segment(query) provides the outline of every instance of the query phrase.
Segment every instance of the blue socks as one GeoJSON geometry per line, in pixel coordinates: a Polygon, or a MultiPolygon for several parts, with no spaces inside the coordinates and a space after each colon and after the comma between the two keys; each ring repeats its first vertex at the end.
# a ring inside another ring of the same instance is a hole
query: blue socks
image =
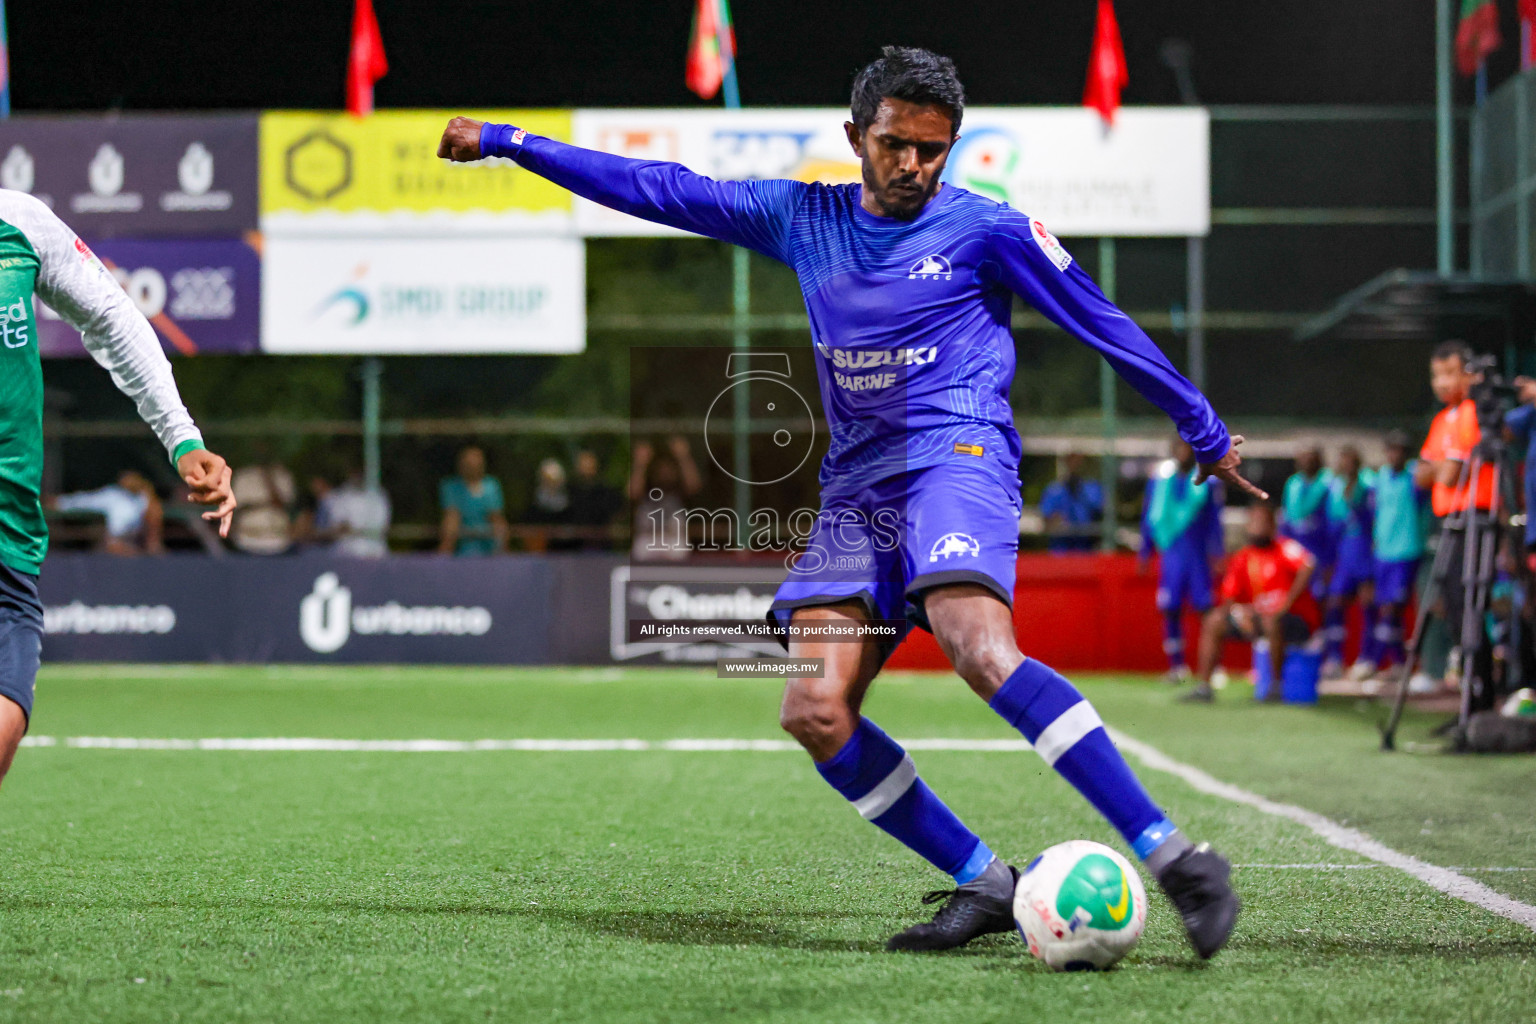
{"type": "MultiPolygon", "coordinates": [[[[1151,799],[1108,736],[1095,710],[1065,678],[1037,661],[1026,659],[991,700],[990,706],[1025,736],[1037,752],[1111,823],[1154,874],[1192,846],[1151,799]]],[[[820,774],[866,818],[963,885],[980,880],[995,860],[994,854],[919,778],[910,756],[871,721],[861,718],[852,738],[829,760],[815,765],[820,774]]]]}
{"type": "Polygon", "coordinates": [[[1176,671],[1186,666],[1181,610],[1164,611],[1164,632],[1163,649],[1169,660],[1171,670],[1176,671]]]}
{"type": "Polygon", "coordinates": [[[989,706],[1024,735],[1043,759],[1059,773],[1110,822],[1154,873],[1190,845],[1152,800],[1110,740],[1096,711],[1064,677],[1037,661],[1027,658],[993,697],[989,706]]]}
{"type": "Polygon", "coordinates": [[[829,760],[815,765],[821,776],[856,807],[860,814],[963,885],[980,877],[995,858],[991,850],[939,799],[917,775],[914,764],[903,748],[867,719],[862,718],[851,739],[829,760]]]}

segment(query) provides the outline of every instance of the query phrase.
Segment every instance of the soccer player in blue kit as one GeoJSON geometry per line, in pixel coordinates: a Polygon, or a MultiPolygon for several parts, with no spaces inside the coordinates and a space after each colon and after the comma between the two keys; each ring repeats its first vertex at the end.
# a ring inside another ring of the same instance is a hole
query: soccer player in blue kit
{"type": "Polygon", "coordinates": [[[817,353],[820,393],[832,440],[821,470],[822,512],[771,609],[796,659],[823,658],[825,676],[787,682],[780,724],[808,750],[820,774],[866,818],[955,879],[937,915],[890,938],[890,949],[943,950],[1013,927],[1011,904],[1018,872],[991,851],[921,780],[908,753],[860,713],[861,699],[895,643],[866,637],[855,643],[800,639],[797,629],[857,628],[873,620],[909,620],[931,631],[961,677],[1105,816],[1142,860],[1178,909],[1196,952],[1208,958],[1225,944],[1239,912],[1226,861],[1206,846],[1194,846],[1154,803],[1108,737],[1096,712],[1064,677],[1019,651],[1010,606],[1016,566],[1020,443],[1007,397],[1016,362],[1009,315],[1015,293],[1104,356],[1126,380],[1171,416],[1207,475],[1258,493],[1238,472],[1240,437],[1231,437],[1209,403],[1101,292],[1039,221],[940,179],[964,111],[963,91],[950,60],[924,50],[890,47],[856,77],[847,136],[862,165],[862,184],[833,186],[795,181],[715,181],[671,163],[625,159],[560,143],[513,127],[455,117],[443,134],[438,155],[463,162],[498,155],[598,203],[642,218],[742,245],[791,266],[799,275],[817,353]]]}

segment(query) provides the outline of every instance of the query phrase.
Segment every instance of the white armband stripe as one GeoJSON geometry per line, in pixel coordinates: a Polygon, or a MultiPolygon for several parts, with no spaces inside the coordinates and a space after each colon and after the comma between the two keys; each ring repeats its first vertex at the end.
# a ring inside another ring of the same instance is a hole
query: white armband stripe
{"type": "Polygon", "coordinates": [[[852,802],[856,810],[867,820],[873,820],[882,815],[911,788],[917,779],[916,766],[909,755],[904,755],[900,763],[879,783],[864,796],[852,802]]]}
{"type": "Polygon", "coordinates": [[[1102,720],[1089,702],[1083,699],[1065,711],[1040,733],[1033,745],[1047,765],[1054,766],[1055,762],[1088,734],[1103,726],[1102,720]]]}

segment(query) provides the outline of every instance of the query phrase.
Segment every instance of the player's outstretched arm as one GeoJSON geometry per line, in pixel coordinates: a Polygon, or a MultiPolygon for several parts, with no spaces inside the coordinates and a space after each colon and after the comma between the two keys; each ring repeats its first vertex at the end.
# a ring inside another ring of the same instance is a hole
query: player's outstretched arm
{"type": "Polygon", "coordinates": [[[116,386],[134,402],[140,416],[154,431],[196,502],[215,506],[202,514],[205,519],[218,522],[221,536],[227,536],[235,501],[230,486],[231,473],[224,459],[204,448],[202,437],[180,397],[170,365],[151,326],[117,282],[83,242],[41,202],[31,201],[13,211],[37,254],[40,263],[36,286],[38,296],[81,333],[88,352],[110,373],[116,386]]]}
{"type": "Polygon", "coordinates": [[[1240,475],[1242,436],[1230,436],[1208,399],[1176,369],[1151,339],[1127,316],[1113,304],[1039,221],[1034,221],[1005,206],[988,240],[987,268],[994,268],[1001,282],[1066,331],[1100,352],[1122,378],[1172,419],[1181,437],[1193,447],[1200,465],[1199,481],[1213,476],[1261,498],[1269,496],[1240,475]]]}
{"type": "Polygon", "coordinates": [[[469,162],[491,156],[504,157],[578,195],[608,207],[647,220],[740,245],[786,263],[789,223],[808,187],[804,183],[784,180],[752,182],[719,181],[693,172],[676,163],[630,159],[569,145],[515,128],[459,116],[450,121],[440,139],[438,157],[457,162],[469,162]]]}

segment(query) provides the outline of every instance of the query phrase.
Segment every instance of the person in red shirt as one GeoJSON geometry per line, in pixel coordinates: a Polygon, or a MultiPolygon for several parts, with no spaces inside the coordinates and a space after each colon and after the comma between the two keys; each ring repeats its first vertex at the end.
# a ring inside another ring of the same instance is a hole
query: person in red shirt
{"type": "MultiPolygon", "coordinates": [[[[1205,616],[1200,639],[1197,686],[1180,699],[1209,703],[1215,697],[1210,683],[1226,639],[1236,639],[1250,643],[1261,638],[1268,640],[1274,680],[1281,678],[1286,645],[1304,642],[1319,628],[1321,618],[1317,602],[1308,588],[1316,567],[1313,555],[1292,538],[1276,539],[1276,510],[1269,504],[1256,502],[1248,508],[1247,544],[1232,555],[1220,586],[1219,603],[1205,616]]],[[[1270,699],[1279,699],[1280,687],[1270,689],[1270,699]]]]}

